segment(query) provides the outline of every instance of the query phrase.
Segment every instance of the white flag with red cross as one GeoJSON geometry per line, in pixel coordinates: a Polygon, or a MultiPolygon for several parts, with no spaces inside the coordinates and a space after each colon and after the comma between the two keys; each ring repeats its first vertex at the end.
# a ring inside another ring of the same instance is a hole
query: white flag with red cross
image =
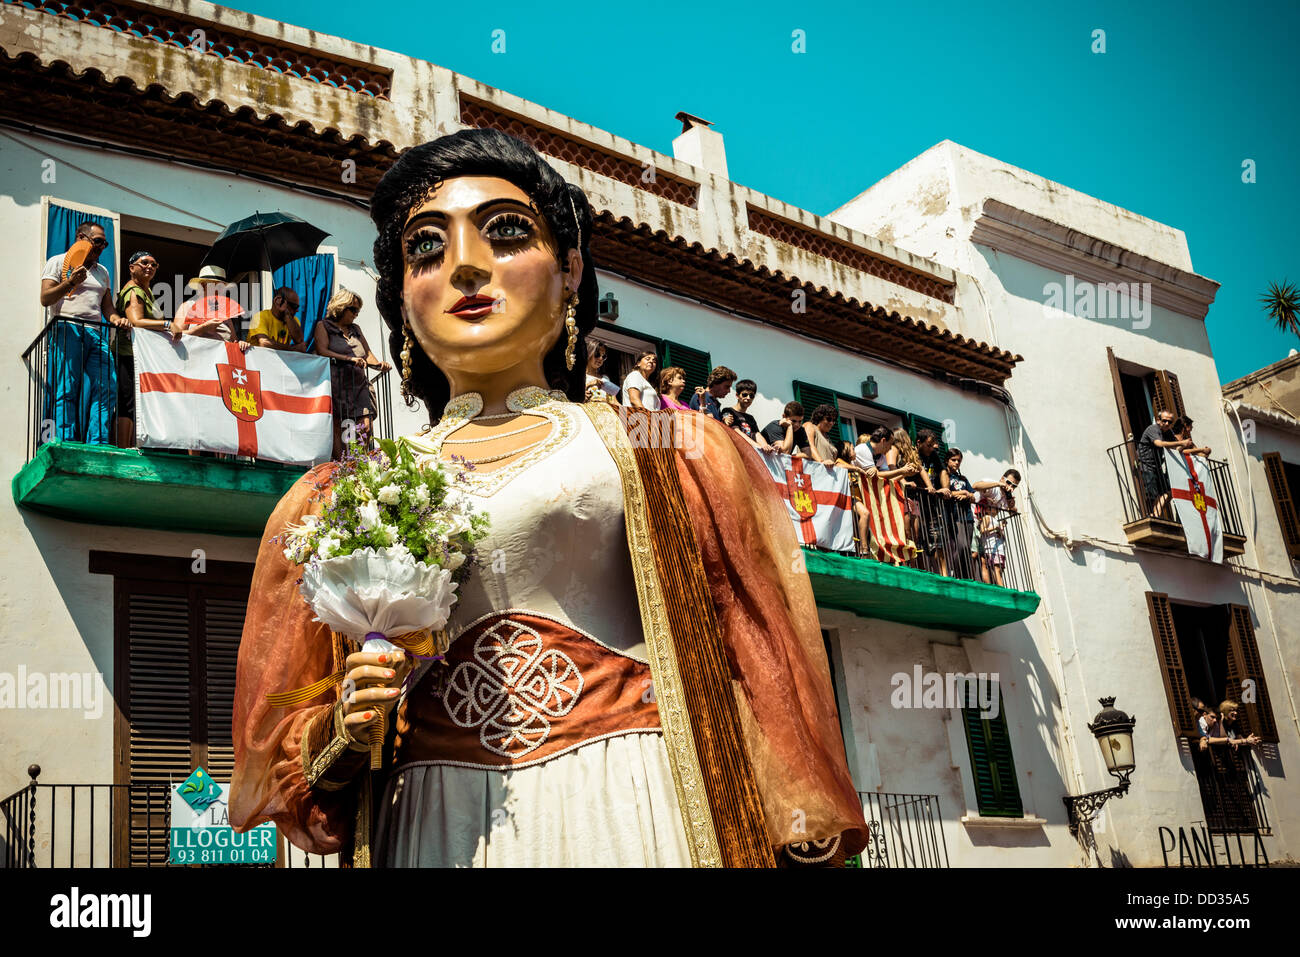
{"type": "Polygon", "coordinates": [[[814,461],[778,453],[768,453],[760,455],[771,473],[778,492],[783,497],[801,543],[834,551],[854,551],[853,513],[848,471],[840,468],[831,469],[814,461]]]}
{"type": "Polygon", "coordinates": [[[236,343],[187,335],[178,342],[163,333],[136,329],[133,337],[136,378],[136,432],[139,447],[187,449],[236,454],[292,465],[310,466],[330,459],[333,434],[330,363],[323,357],[256,347],[242,353],[236,343]]]}
{"type": "Polygon", "coordinates": [[[1174,507],[1184,531],[1189,553],[1223,563],[1223,544],[1218,501],[1208,464],[1203,456],[1187,454],[1181,450],[1165,449],[1166,468],[1174,507]]]}

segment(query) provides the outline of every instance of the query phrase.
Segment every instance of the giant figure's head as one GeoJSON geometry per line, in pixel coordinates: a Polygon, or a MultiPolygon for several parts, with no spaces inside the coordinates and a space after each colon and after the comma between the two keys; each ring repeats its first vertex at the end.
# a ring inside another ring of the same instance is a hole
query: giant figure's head
{"type": "Polygon", "coordinates": [[[371,214],[378,231],[373,252],[378,273],[376,303],[389,329],[393,355],[401,356],[408,332],[412,339],[408,404],[423,399],[433,420],[439,417],[452,391],[497,375],[516,378],[533,368],[548,387],[560,389],[577,402],[584,398],[586,342],[596,318],[597,283],[588,248],[592,225],[591,209],[581,188],[568,184],[532,147],[513,136],[488,128],[459,131],[406,151],[381,180],[373,196],[371,214]],[[578,338],[573,369],[566,368],[566,305],[575,291],[578,338]]]}

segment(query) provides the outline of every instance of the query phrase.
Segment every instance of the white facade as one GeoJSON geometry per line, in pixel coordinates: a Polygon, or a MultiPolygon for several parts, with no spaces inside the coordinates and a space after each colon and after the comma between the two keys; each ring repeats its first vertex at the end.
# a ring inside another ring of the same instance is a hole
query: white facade
{"type": "MultiPolygon", "coordinates": [[[[585,187],[594,208],[862,303],[871,303],[1024,357],[1005,386],[1014,407],[891,361],[864,355],[620,275],[601,273],[601,291],[619,299],[618,335],[664,338],[702,351],[760,385],[753,412],[761,424],[778,417],[796,379],[855,397],[869,375],[879,384],[879,403],[945,424],[948,441],[965,451],[964,471],[973,480],[995,479],[1012,465],[1023,474],[1022,520],[1039,607],[1029,618],[978,634],[924,628],[823,608],[851,770],[860,793],[936,795],[946,857],[953,866],[1080,866],[1092,861],[1068,830],[1062,797],[1111,786],[1087,726],[1104,694],[1135,716],[1138,764],[1128,796],[1108,805],[1095,830],[1102,864],[1161,865],[1159,827],[1191,827],[1204,816],[1189,758],[1175,742],[1144,596],[1150,590],[1193,602],[1249,605],[1281,741],[1264,763],[1271,834],[1264,839],[1272,861],[1300,857],[1300,790],[1284,772],[1300,759],[1295,692],[1300,644],[1300,597],[1254,448],[1244,448],[1225,416],[1203,317],[1216,285],[1195,275],[1183,233],[949,143],[939,144],[824,219],[727,181],[721,139],[709,139],[706,171],[428,64],[193,1],[184,10],[308,48],[392,68],[392,99],[377,102],[250,67],[188,57],[180,51],[27,10],[0,9],[0,43],[7,48],[145,79],[214,99],[404,147],[460,127],[457,96],[470,95],[546,128],[699,185],[698,203],[689,209],[577,164],[553,159],[563,176],[585,187]],[[1246,526],[1245,554],[1220,567],[1186,556],[1133,548],[1125,541],[1119,492],[1106,450],[1121,440],[1106,347],[1128,364],[1176,372],[1199,438],[1231,464],[1246,526]],[[924,672],[997,674],[1024,816],[981,817],[960,709],[895,707],[890,680],[919,666],[924,672]],[[953,303],[746,228],[746,205],[939,283],[956,283],[953,303]],[[1045,288],[1071,280],[1151,282],[1151,311],[1135,321],[1081,318],[1045,307],[1045,288]]],[[[0,463],[11,477],[25,464],[26,378],[17,354],[41,327],[36,278],[44,258],[42,195],[108,210],[132,230],[210,243],[224,223],[259,210],[289,211],[330,232],[325,245],[338,249],[337,281],[363,296],[360,322],[375,352],[393,362],[374,303],[370,220],[357,206],[295,188],[4,128],[0,137],[0,303],[19,330],[0,400],[0,463]]],[[[27,764],[41,764],[43,781],[105,783],[113,777],[114,632],[112,578],[88,573],[91,550],[251,562],[255,539],[89,525],[31,514],[6,499],[1,505],[0,672],[95,672],[106,706],[95,720],[56,710],[0,712],[0,798],[25,784],[27,764]]],[[[423,421],[393,394],[394,433],[412,433],[423,421]]],[[[1261,428],[1290,458],[1300,460],[1297,434],[1261,428]]]]}
{"type": "Polygon", "coordinates": [[[1264,840],[1271,859],[1295,859],[1300,838],[1300,791],[1288,785],[1284,770],[1300,758],[1294,695],[1300,639],[1300,600],[1257,458],[1245,470],[1242,438],[1224,413],[1218,376],[1202,316],[1215,286],[1191,273],[1191,259],[1182,233],[946,141],[928,151],[830,215],[832,219],[863,231],[884,230],[890,238],[963,274],[964,328],[1025,356],[1008,385],[1019,421],[1010,427],[1040,533],[1032,536],[1044,601],[1030,627],[1035,655],[1060,677],[1060,727],[1067,749],[1061,777],[1074,794],[1111,785],[1087,728],[1101,695],[1114,695],[1120,708],[1140,719],[1134,734],[1139,764],[1128,797],[1107,806],[1108,830],[1098,836],[1099,851],[1141,866],[1162,863],[1158,827],[1190,827],[1204,817],[1189,756],[1176,745],[1144,596],[1154,591],[1193,603],[1249,606],[1281,739],[1276,757],[1263,761],[1273,836],[1264,840]],[[1134,548],[1125,541],[1119,489],[1106,450],[1123,440],[1106,349],[1130,364],[1177,373],[1186,410],[1195,418],[1197,439],[1230,463],[1246,529],[1245,554],[1220,566],[1189,556],[1134,548]],[[1155,288],[1145,313],[1082,318],[1047,304],[1055,288],[1087,283],[1148,282],[1155,288]],[[1019,218],[1020,230],[990,228],[1019,218]],[[1159,303],[1178,302],[1182,313],[1159,303]]]}

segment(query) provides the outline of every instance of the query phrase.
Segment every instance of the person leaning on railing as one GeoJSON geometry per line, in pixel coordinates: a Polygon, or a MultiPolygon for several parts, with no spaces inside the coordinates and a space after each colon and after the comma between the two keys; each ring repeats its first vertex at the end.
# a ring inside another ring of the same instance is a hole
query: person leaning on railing
{"type": "Polygon", "coordinates": [[[1003,528],[1008,516],[1017,512],[1013,494],[1022,480],[1019,471],[1013,468],[1004,472],[1000,480],[974,483],[980,531],[979,549],[981,560],[981,575],[984,582],[1005,587],[1003,570],[1006,564],[1006,546],[1003,528]]]}
{"type": "Polygon", "coordinates": [[[135,447],[135,370],[133,344],[134,328],[167,331],[169,324],[153,297],[151,284],[158,267],[156,259],[149,252],[137,251],[128,258],[128,268],[131,278],[118,292],[115,302],[116,309],[129,321],[130,327],[117,330],[114,337],[113,351],[115,356],[117,376],[117,444],[124,448],[135,447]]]}
{"type": "Polygon", "coordinates": [[[41,274],[40,304],[50,310],[50,318],[56,320],[49,346],[48,370],[50,395],[46,397],[46,414],[52,417],[57,439],[107,445],[111,442],[110,427],[116,396],[105,316],[111,326],[126,327],[130,322],[119,314],[113,303],[108,270],[98,260],[109,244],[102,226],[86,221],[77,227],[74,239],[87,241],[92,245],[83,262],[65,278],[62,270],[67,251],[48,258],[41,274]]]}
{"type": "Polygon", "coordinates": [[[366,368],[390,369],[391,365],[375,357],[356,321],[363,303],[357,294],[341,287],[327,303],[325,315],[313,328],[314,353],[331,359],[331,373],[335,426],[333,457],[337,459],[342,453],[344,424],[350,421],[356,434],[370,436],[378,403],[366,375],[366,368]]]}
{"type": "Polygon", "coordinates": [[[1197,446],[1191,434],[1193,421],[1190,416],[1185,415],[1175,420],[1172,429],[1177,439],[1191,444],[1183,449],[1184,454],[1209,456],[1212,450],[1206,446],[1197,446]]]}
{"type": "Polygon", "coordinates": [[[1145,504],[1155,503],[1148,515],[1153,516],[1162,512],[1169,499],[1169,483],[1164,471],[1164,461],[1158,450],[1166,448],[1183,449],[1191,445],[1190,440],[1178,439],[1172,431],[1175,417],[1173,411],[1163,410],[1157,414],[1156,421],[1145,429],[1137,443],[1136,454],[1143,487],[1145,504]]]}
{"type": "Polygon", "coordinates": [[[862,498],[863,494],[861,484],[862,478],[878,473],[873,464],[867,470],[857,463],[854,444],[843,440],[839,445],[833,467],[845,469],[850,472],[851,496],[858,533],[858,556],[869,556],[869,520],[870,514],[862,498]]]}
{"type": "Polygon", "coordinates": [[[791,401],[785,405],[780,419],[770,423],[761,430],[761,434],[775,452],[797,456],[806,456],[808,448],[808,438],[802,427],[805,411],[802,405],[796,401],[791,401]]]}

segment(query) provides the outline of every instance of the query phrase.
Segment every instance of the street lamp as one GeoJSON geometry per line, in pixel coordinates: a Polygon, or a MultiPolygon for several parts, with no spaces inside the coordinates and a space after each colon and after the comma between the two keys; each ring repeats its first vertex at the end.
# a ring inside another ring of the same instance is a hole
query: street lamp
{"type": "Polygon", "coordinates": [[[1080,825],[1092,821],[1110,797],[1122,798],[1129,788],[1129,778],[1135,767],[1132,732],[1137,719],[1114,707],[1115,697],[1099,698],[1102,709],[1088,726],[1098,741],[1109,773],[1120,781],[1112,788],[1077,796],[1066,795],[1063,799],[1067,811],[1070,833],[1077,837],[1080,825]]]}

